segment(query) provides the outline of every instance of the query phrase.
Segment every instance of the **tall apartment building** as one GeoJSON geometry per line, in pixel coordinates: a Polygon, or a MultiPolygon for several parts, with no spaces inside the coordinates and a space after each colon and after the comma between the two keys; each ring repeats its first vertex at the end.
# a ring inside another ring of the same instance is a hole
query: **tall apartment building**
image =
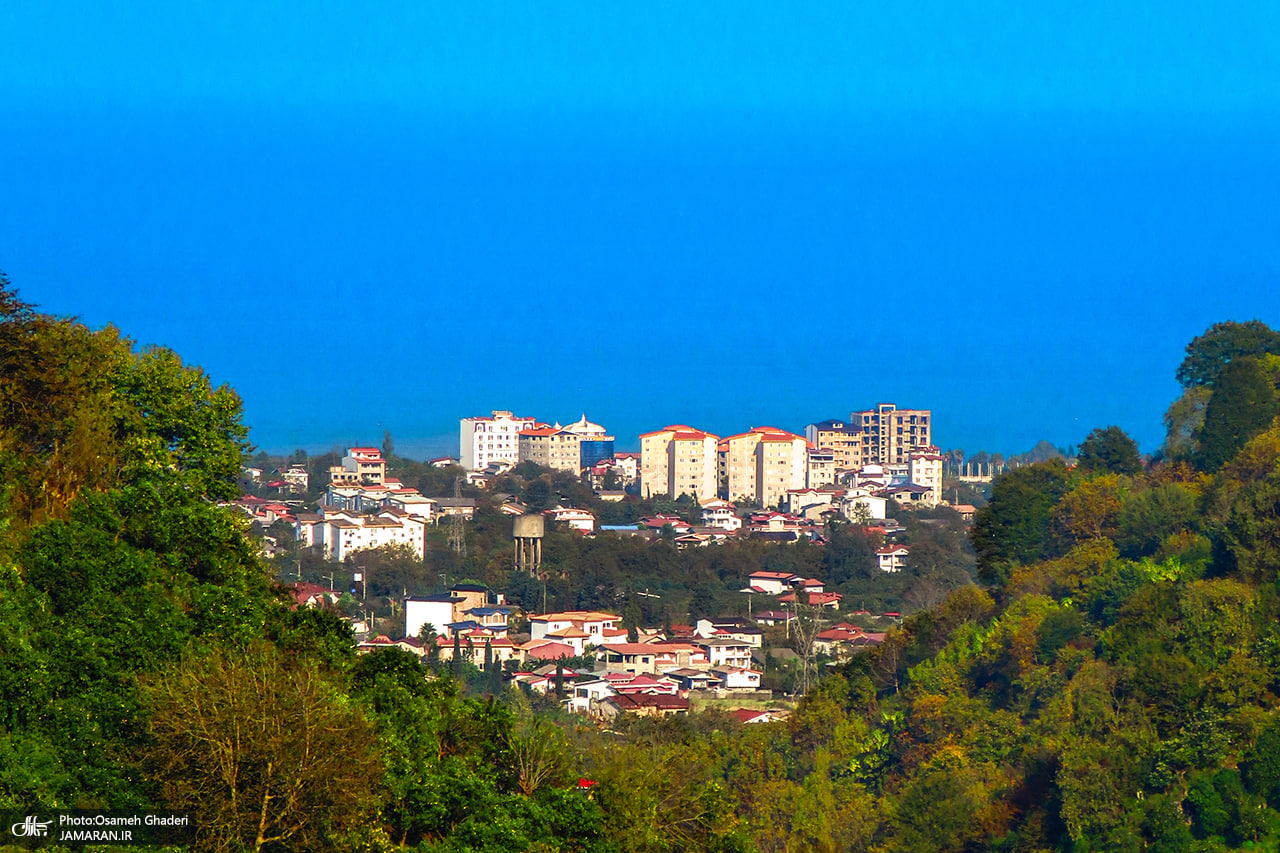
{"type": "Polygon", "coordinates": [[[645,498],[663,494],[676,498],[687,494],[704,500],[717,494],[717,436],[685,425],[670,425],[661,430],[641,435],[641,493],[645,498]]]}
{"type": "Polygon", "coordinates": [[[728,437],[720,442],[717,449],[722,496],[730,500],[744,499],[757,501],[761,506],[775,506],[785,497],[790,489],[804,488],[808,471],[808,446],[806,440],[800,436],[772,427],[756,427],[745,433],[728,437]]]}
{"type": "Polygon", "coordinates": [[[808,449],[808,461],[805,488],[817,489],[834,484],[836,467],[834,453],[831,448],[821,448],[811,445],[808,449]]]}
{"type": "Polygon", "coordinates": [[[886,465],[906,463],[912,450],[931,446],[931,410],[917,410],[897,409],[894,404],[881,403],[873,410],[855,411],[850,414],[850,422],[861,426],[863,457],[862,464],[875,464],[886,465]]]}
{"type": "Polygon", "coordinates": [[[915,448],[909,455],[909,479],[911,483],[929,489],[929,495],[924,501],[929,506],[937,506],[942,497],[942,475],[944,458],[938,448],[931,446],[915,448]]]}
{"type": "Polygon", "coordinates": [[[505,461],[514,464],[519,461],[519,432],[536,426],[535,418],[515,417],[510,411],[494,410],[489,417],[463,418],[460,423],[460,465],[467,470],[482,470],[494,461],[505,461]]]}

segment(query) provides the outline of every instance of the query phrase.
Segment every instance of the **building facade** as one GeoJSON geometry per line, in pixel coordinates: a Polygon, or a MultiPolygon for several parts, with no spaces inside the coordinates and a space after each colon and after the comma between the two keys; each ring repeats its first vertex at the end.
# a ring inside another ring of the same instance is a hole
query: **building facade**
{"type": "Polygon", "coordinates": [[[762,506],[776,506],[783,500],[790,489],[804,488],[808,474],[808,447],[805,438],[773,427],[756,427],[745,433],[729,437],[717,443],[718,471],[720,478],[720,494],[731,501],[744,500],[756,501],[762,506]]]}
{"type": "Polygon", "coordinates": [[[931,410],[917,410],[899,409],[892,403],[880,403],[875,409],[851,412],[850,423],[861,425],[863,464],[872,463],[886,465],[906,463],[913,449],[930,447],[932,443],[931,424],[931,410]]]}
{"type": "Polygon", "coordinates": [[[717,494],[717,436],[685,425],[672,425],[658,431],[641,435],[641,494],[646,498],[665,494],[675,499],[683,495],[700,498],[709,498],[717,494]]]}
{"type": "Polygon", "coordinates": [[[523,430],[533,428],[537,425],[533,418],[514,416],[511,411],[494,410],[489,417],[463,418],[460,423],[460,464],[464,469],[472,471],[485,469],[492,462],[507,462],[514,465],[519,461],[519,435],[523,430]]]}

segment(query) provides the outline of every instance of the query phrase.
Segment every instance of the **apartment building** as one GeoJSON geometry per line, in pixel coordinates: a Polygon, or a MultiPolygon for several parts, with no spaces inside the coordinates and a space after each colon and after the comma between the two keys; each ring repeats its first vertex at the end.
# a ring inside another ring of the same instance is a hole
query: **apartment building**
{"type": "Polygon", "coordinates": [[[518,436],[518,460],[522,462],[529,461],[541,466],[577,475],[580,471],[581,454],[580,449],[581,435],[556,427],[539,426],[521,431],[518,436]]]}
{"type": "Polygon", "coordinates": [[[327,511],[316,514],[300,514],[295,527],[296,538],[304,547],[323,546],[327,559],[341,563],[348,556],[358,551],[392,545],[408,546],[421,560],[424,556],[426,520],[389,507],[372,515],[359,515],[349,511],[327,511]]]}
{"type": "Polygon", "coordinates": [[[937,506],[942,498],[942,476],[944,457],[936,447],[930,446],[913,450],[908,456],[909,478],[911,483],[928,489],[929,493],[924,502],[931,507],[937,506]]]}
{"type": "Polygon", "coordinates": [[[519,461],[519,434],[523,431],[538,426],[534,418],[514,416],[510,411],[494,410],[489,417],[463,418],[460,423],[460,464],[464,469],[472,471],[485,469],[492,462],[507,462],[513,465],[519,461]]]}
{"type": "Polygon", "coordinates": [[[717,494],[717,448],[718,436],[684,425],[670,425],[661,430],[641,435],[641,493],[646,498],[664,494],[674,498],[684,495],[706,498],[717,494]]]}
{"type": "MultiPolygon", "coordinates": [[[[827,420],[808,425],[805,430],[805,438],[816,448],[825,449],[831,452],[833,466],[835,470],[858,468],[870,461],[864,458],[864,440],[861,421],[856,422],[835,420],[827,420]]],[[[817,487],[814,483],[808,484],[817,487]]]]}
{"type": "Polygon", "coordinates": [[[808,449],[807,469],[805,487],[811,489],[820,489],[834,484],[836,467],[834,451],[828,447],[821,447],[811,444],[808,449]]]}
{"type": "Polygon", "coordinates": [[[614,458],[614,436],[607,434],[603,426],[589,422],[584,414],[580,420],[565,426],[539,424],[521,431],[518,436],[518,450],[517,457],[520,462],[530,461],[543,466],[577,475],[585,468],[591,467],[606,459],[614,458]]]}
{"type": "Polygon", "coordinates": [[[917,410],[899,409],[892,403],[880,403],[875,409],[851,412],[850,422],[861,426],[862,440],[863,464],[873,463],[883,465],[906,463],[912,449],[931,447],[931,410],[917,410]]]}
{"type": "Polygon", "coordinates": [[[808,448],[806,440],[800,436],[772,427],[753,427],[749,432],[729,437],[719,442],[717,448],[717,460],[721,481],[720,494],[730,500],[754,500],[765,506],[774,506],[784,499],[790,489],[804,488],[808,474],[808,448]]]}

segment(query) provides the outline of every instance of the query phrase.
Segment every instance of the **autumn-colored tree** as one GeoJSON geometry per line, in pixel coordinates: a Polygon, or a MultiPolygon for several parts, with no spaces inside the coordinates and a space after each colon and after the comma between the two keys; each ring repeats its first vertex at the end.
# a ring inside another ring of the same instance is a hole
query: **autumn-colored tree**
{"type": "Polygon", "coordinates": [[[190,658],[144,682],[149,738],[138,755],[158,790],[161,801],[170,808],[192,813],[198,837],[197,849],[223,851],[269,847],[312,851],[367,819],[374,804],[380,768],[372,726],[341,695],[340,686],[326,679],[313,665],[285,663],[271,647],[261,646],[241,652],[218,652],[190,658]]]}

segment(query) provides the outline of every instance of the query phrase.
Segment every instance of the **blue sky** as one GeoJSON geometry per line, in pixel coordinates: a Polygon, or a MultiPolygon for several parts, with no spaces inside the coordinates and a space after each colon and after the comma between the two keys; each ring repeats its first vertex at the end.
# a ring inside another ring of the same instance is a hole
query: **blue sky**
{"type": "Polygon", "coordinates": [[[935,409],[936,440],[945,447],[1018,453],[1041,439],[1074,445],[1094,427],[1116,423],[1154,450],[1184,344],[1217,320],[1256,318],[1280,327],[1280,6],[1258,3],[669,4],[615,11],[592,4],[260,3],[172,4],[1,3],[0,265],[30,302],[172,348],[241,392],[254,441],[271,450],[377,441],[388,428],[400,447],[431,455],[453,449],[459,418],[503,407],[562,422],[586,413],[633,447],[639,433],[679,420],[723,434],[766,423],[793,429],[883,401],[935,409]]]}

